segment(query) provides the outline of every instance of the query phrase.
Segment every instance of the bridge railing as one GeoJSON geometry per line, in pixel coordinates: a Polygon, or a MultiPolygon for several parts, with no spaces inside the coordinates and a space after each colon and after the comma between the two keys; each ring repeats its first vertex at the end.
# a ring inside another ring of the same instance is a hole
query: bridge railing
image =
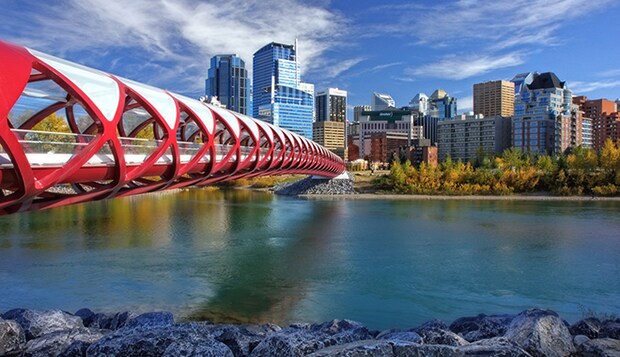
{"type": "MultiPolygon", "coordinates": [[[[30,164],[37,167],[51,167],[62,166],[88,146],[97,137],[94,135],[15,129],[10,129],[17,137],[25,152],[30,164]]],[[[138,165],[142,163],[161,146],[163,140],[121,137],[120,140],[125,160],[128,165],[138,165]]],[[[181,163],[189,163],[205,144],[201,143],[177,141],[179,149],[181,163]]],[[[114,156],[109,146],[104,145],[93,158],[86,163],[87,166],[108,165],[114,164],[114,156]]],[[[216,158],[219,160],[225,157],[234,146],[230,145],[215,144],[216,158]]],[[[0,167],[12,167],[12,163],[0,145],[0,167]]],[[[240,151],[240,160],[246,160],[255,148],[251,146],[241,146],[240,151]]],[[[157,164],[172,163],[172,154],[168,152],[158,160],[157,164]]],[[[208,151],[198,162],[203,163],[210,162],[210,155],[208,151]]],[[[259,151],[262,158],[268,153],[269,149],[263,148],[259,151]]],[[[233,162],[237,159],[236,154],[231,155],[229,161],[233,162]]],[[[253,156],[250,160],[254,161],[257,157],[253,156]]],[[[274,152],[276,156],[280,152],[274,152]]]]}

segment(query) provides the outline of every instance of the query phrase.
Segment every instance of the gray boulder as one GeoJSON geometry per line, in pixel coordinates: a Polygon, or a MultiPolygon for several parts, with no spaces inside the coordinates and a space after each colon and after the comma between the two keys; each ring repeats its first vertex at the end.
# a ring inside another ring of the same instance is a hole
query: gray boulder
{"type": "Polygon", "coordinates": [[[459,347],[456,349],[465,356],[481,356],[516,357],[530,357],[532,356],[515,343],[503,337],[496,337],[494,338],[481,340],[464,346],[459,347]]]}
{"type": "Polygon", "coordinates": [[[604,338],[599,339],[594,339],[587,341],[582,344],[578,346],[578,351],[577,355],[585,357],[620,357],[620,341],[616,339],[604,338]]]}
{"type": "Polygon", "coordinates": [[[581,320],[570,326],[569,331],[573,336],[582,335],[586,336],[591,339],[598,338],[602,325],[601,321],[596,318],[588,318],[581,320]]]}
{"type": "Polygon", "coordinates": [[[23,309],[14,309],[5,313],[2,317],[7,320],[13,320],[19,324],[24,331],[26,339],[28,341],[43,335],[58,331],[76,329],[84,327],[82,319],[78,317],[59,310],[48,310],[42,311],[23,309]]]}
{"type": "Polygon", "coordinates": [[[272,356],[293,357],[306,355],[326,347],[321,341],[321,337],[304,330],[296,330],[284,329],[281,331],[273,334],[264,339],[252,350],[250,356],[255,357],[268,357],[272,356]]]}
{"type": "Polygon", "coordinates": [[[608,320],[604,322],[603,323],[600,332],[600,337],[607,338],[620,339],[620,320],[608,320]]]}
{"type": "Polygon", "coordinates": [[[4,355],[8,353],[20,350],[22,346],[26,341],[24,332],[20,325],[16,322],[11,320],[4,320],[0,319],[0,356],[4,355]]]}
{"type": "Polygon", "coordinates": [[[310,326],[309,329],[312,333],[317,334],[321,339],[321,343],[325,346],[339,345],[361,340],[371,339],[372,337],[368,329],[363,325],[357,322],[349,320],[342,320],[336,319],[320,324],[315,324],[310,326]]]}
{"type": "Polygon", "coordinates": [[[190,357],[232,357],[234,356],[231,350],[224,344],[218,341],[212,339],[196,337],[186,339],[178,340],[171,343],[165,350],[162,357],[177,357],[181,356],[190,357]]]}
{"type": "Polygon", "coordinates": [[[577,335],[573,337],[573,342],[576,347],[578,347],[591,339],[584,335],[577,335]]]}
{"type": "Polygon", "coordinates": [[[125,312],[114,313],[110,314],[102,313],[97,313],[93,316],[87,317],[87,320],[85,320],[85,326],[87,327],[103,329],[110,330],[116,330],[120,328],[124,327],[127,322],[138,315],[136,313],[132,312],[125,311],[125,312]]]}
{"type": "Polygon", "coordinates": [[[55,357],[63,353],[71,345],[76,341],[80,341],[86,343],[91,343],[98,340],[104,336],[102,332],[97,330],[82,327],[70,330],[58,331],[43,335],[27,342],[21,357],[42,357],[46,356],[55,357]]]}
{"type": "Polygon", "coordinates": [[[395,329],[389,330],[379,333],[376,337],[376,339],[381,340],[400,341],[420,344],[424,342],[422,337],[417,333],[413,331],[402,331],[395,329]]]}
{"type": "Polygon", "coordinates": [[[263,325],[249,325],[245,326],[225,325],[214,325],[210,331],[210,335],[218,341],[224,343],[232,352],[234,356],[248,356],[263,339],[270,334],[282,330],[279,326],[271,324],[265,324],[263,325]]]}
{"type": "Polygon", "coordinates": [[[315,324],[311,325],[303,324],[298,324],[274,333],[268,336],[259,343],[252,351],[250,355],[255,357],[266,356],[296,356],[308,354],[327,347],[336,345],[340,345],[356,341],[370,339],[371,336],[367,328],[359,323],[348,320],[333,320],[320,324],[315,324]]]}
{"type": "Polygon", "coordinates": [[[89,327],[92,323],[96,315],[96,313],[91,310],[87,308],[83,308],[84,309],[77,310],[74,314],[74,315],[79,317],[82,319],[84,327],[89,327]]]}
{"type": "MultiPolygon", "coordinates": [[[[204,339],[209,337],[209,325],[197,323],[179,325],[129,328],[121,328],[93,343],[86,351],[86,356],[96,356],[100,357],[107,356],[142,356],[146,357],[153,356],[162,356],[173,343],[183,344],[202,343],[204,339]]],[[[218,351],[221,346],[217,345],[218,351]]]]}
{"type": "Polygon", "coordinates": [[[465,355],[456,349],[458,347],[444,345],[422,344],[418,344],[399,341],[391,341],[393,353],[394,357],[461,357],[465,355]]]}
{"type": "Polygon", "coordinates": [[[411,330],[421,336],[425,344],[456,346],[460,346],[468,344],[468,342],[460,336],[453,332],[448,330],[448,328],[446,324],[439,320],[431,320],[411,330]]]}
{"type": "Polygon", "coordinates": [[[89,342],[77,340],[70,344],[64,351],[60,353],[57,357],[81,357],[85,356],[88,348],[93,342],[89,342]]]}
{"type": "Polygon", "coordinates": [[[463,317],[456,320],[448,327],[453,332],[458,334],[468,341],[472,342],[480,340],[503,336],[506,332],[508,326],[514,317],[514,315],[489,315],[482,314],[472,317],[463,317]]]}
{"type": "Polygon", "coordinates": [[[333,346],[322,349],[309,355],[313,357],[360,357],[390,357],[394,356],[392,345],[388,341],[366,340],[361,341],[357,341],[341,345],[333,346]]]}
{"type": "Polygon", "coordinates": [[[450,328],[441,320],[437,319],[433,319],[425,322],[412,330],[421,330],[436,329],[447,330],[450,328]]]}
{"type": "Polygon", "coordinates": [[[127,321],[123,327],[131,329],[132,328],[142,327],[146,328],[166,326],[174,325],[174,318],[172,313],[168,312],[148,312],[132,318],[130,317],[127,321]]]}
{"type": "Polygon", "coordinates": [[[530,309],[517,314],[508,327],[505,337],[515,342],[521,347],[533,356],[538,356],[559,357],[568,356],[575,351],[572,337],[567,327],[554,311],[549,310],[535,309],[530,309]]]}

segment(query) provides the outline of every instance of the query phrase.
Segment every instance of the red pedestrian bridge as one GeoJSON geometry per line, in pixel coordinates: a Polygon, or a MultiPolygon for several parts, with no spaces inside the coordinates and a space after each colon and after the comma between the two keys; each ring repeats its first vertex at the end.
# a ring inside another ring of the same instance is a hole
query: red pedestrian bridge
{"type": "Polygon", "coordinates": [[[303,174],[334,177],[345,171],[344,161],[323,147],[301,136],[259,120],[173,93],[66,61],[34,50],[0,41],[0,214],[29,210],[36,210],[89,201],[169,189],[213,184],[217,182],[264,175],[303,174]]]}

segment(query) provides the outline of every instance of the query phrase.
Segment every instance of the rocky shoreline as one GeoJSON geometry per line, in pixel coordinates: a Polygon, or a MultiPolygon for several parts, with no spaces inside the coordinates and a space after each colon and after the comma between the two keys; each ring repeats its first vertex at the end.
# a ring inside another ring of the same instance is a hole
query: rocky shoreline
{"type": "Polygon", "coordinates": [[[73,314],[57,310],[40,311],[24,309],[13,309],[2,314],[0,320],[0,356],[42,357],[47,356],[222,356],[229,357],[248,356],[252,357],[275,356],[533,356],[620,356],[620,319],[609,319],[602,321],[596,318],[587,318],[570,325],[551,310],[531,309],[515,315],[482,315],[460,318],[448,325],[440,320],[432,320],[414,328],[373,331],[359,323],[348,320],[334,320],[318,324],[298,323],[283,327],[272,324],[248,325],[213,324],[209,322],[176,322],[170,312],[151,312],[138,315],[130,312],[105,314],[82,309],[73,314]]]}
{"type": "Polygon", "coordinates": [[[276,194],[289,196],[310,195],[325,195],[329,196],[338,195],[356,195],[353,178],[350,174],[346,173],[340,177],[329,179],[315,177],[311,176],[294,182],[276,186],[272,189],[276,194]]]}

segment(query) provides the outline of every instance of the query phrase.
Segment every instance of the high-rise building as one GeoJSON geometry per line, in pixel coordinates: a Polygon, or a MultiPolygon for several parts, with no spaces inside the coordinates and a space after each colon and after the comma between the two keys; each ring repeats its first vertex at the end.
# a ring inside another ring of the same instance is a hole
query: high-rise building
{"type": "Polygon", "coordinates": [[[421,115],[414,115],[414,125],[419,126],[423,128],[423,137],[430,140],[430,143],[434,145],[437,144],[437,131],[438,123],[440,122],[439,118],[428,115],[421,115]]]}
{"type": "Polygon", "coordinates": [[[353,111],[353,122],[355,123],[359,123],[361,118],[364,111],[370,111],[372,110],[372,106],[368,105],[362,105],[358,106],[354,106],[353,111]]]}
{"type": "Polygon", "coordinates": [[[372,110],[377,111],[385,109],[389,107],[395,107],[395,102],[393,98],[389,95],[387,94],[376,93],[376,92],[371,95],[371,102],[372,110]]]}
{"type": "Polygon", "coordinates": [[[412,99],[409,104],[409,108],[420,113],[421,117],[429,114],[429,97],[424,93],[418,93],[412,99]]]}
{"type": "Polygon", "coordinates": [[[509,117],[513,115],[514,113],[515,84],[510,81],[498,80],[474,84],[473,89],[473,109],[475,114],[481,114],[487,117],[500,116],[509,117]]]}
{"type": "Polygon", "coordinates": [[[510,81],[514,83],[514,92],[515,96],[520,94],[527,90],[527,86],[531,84],[535,76],[539,74],[536,72],[528,72],[524,73],[518,74],[510,81]]]}
{"type": "Polygon", "coordinates": [[[248,73],[243,60],[235,54],[217,55],[211,58],[210,65],[206,82],[206,97],[216,97],[218,101],[227,108],[248,115],[250,110],[249,105],[250,89],[248,73]]]}
{"type": "Polygon", "coordinates": [[[382,135],[386,138],[393,139],[402,143],[398,146],[412,146],[415,140],[423,139],[423,128],[414,124],[414,111],[392,108],[387,108],[380,111],[364,111],[360,117],[359,128],[359,134],[353,136],[351,141],[359,150],[359,155],[361,158],[370,157],[374,157],[371,153],[372,149],[371,144],[372,140],[372,136],[382,135]]]}
{"type": "Polygon", "coordinates": [[[530,84],[524,84],[515,100],[515,111],[512,124],[513,130],[513,146],[521,150],[537,153],[558,154],[571,147],[582,145],[582,116],[578,106],[572,103],[572,91],[551,72],[539,74],[535,73],[530,84]]]}
{"type": "Polygon", "coordinates": [[[346,143],[345,138],[345,122],[337,121],[316,121],[313,125],[313,141],[333,152],[345,160],[347,159],[345,147],[346,143]]]}
{"type": "Polygon", "coordinates": [[[439,160],[445,160],[448,155],[454,160],[460,160],[467,161],[475,159],[480,152],[488,155],[499,154],[511,146],[511,117],[506,117],[498,116],[486,118],[480,114],[461,114],[449,119],[438,122],[438,143],[439,160]]]}
{"type": "Polygon", "coordinates": [[[586,96],[577,96],[573,98],[573,103],[579,106],[579,108],[583,113],[584,118],[591,118],[591,133],[592,147],[596,150],[601,150],[606,139],[619,140],[618,133],[616,128],[620,126],[620,122],[617,122],[618,115],[616,115],[618,108],[616,102],[605,99],[588,100],[586,96]]]}
{"type": "Polygon", "coordinates": [[[253,60],[253,106],[252,115],[256,118],[264,120],[276,126],[284,128],[303,136],[312,139],[312,125],[314,106],[314,97],[308,86],[302,87],[300,77],[300,66],[297,59],[295,46],[273,42],[263,47],[254,53],[253,60]]]}
{"type": "Polygon", "coordinates": [[[316,94],[315,103],[316,120],[313,124],[313,140],[346,160],[346,115],[346,106],[347,92],[336,88],[329,88],[316,94]]]}
{"type": "Polygon", "coordinates": [[[592,122],[593,122],[591,118],[583,117],[582,118],[582,146],[586,148],[592,148],[593,146],[592,128],[593,126],[592,122]]]}
{"type": "Polygon", "coordinates": [[[441,120],[453,117],[457,115],[457,98],[449,96],[448,93],[441,89],[437,89],[429,98],[429,110],[428,114],[432,117],[438,118],[441,120]]]}
{"type": "Polygon", "coordinates": [[[336,88],[328,88],[327,90],[317,93],[315,98],[316,108],[316,122],[327,121],[331,121],[346,122],[347,104],[347,92],[336,88]]]}

